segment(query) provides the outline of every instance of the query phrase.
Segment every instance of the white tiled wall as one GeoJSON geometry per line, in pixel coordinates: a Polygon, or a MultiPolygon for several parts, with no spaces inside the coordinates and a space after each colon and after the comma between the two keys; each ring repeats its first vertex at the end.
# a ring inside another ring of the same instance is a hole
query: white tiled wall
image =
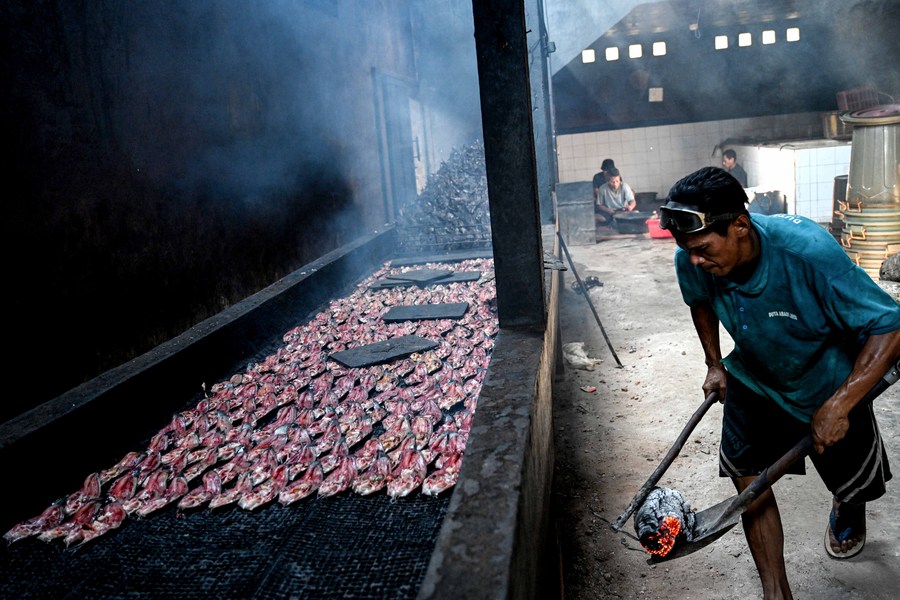
{"type": "Polygon", "coordinates": [[[844,145],[827,148],[800,150],[796,151],[796,178],[797,214],[802,214],[820,222],[828,222],[832,221],[835,177],[839,175],[847,175],[849,171],[851,145],[844,145]]]}
{"type": "Polygon", "coordinates": [[[805,216],[822,223],[831,222],[833,215],[833,203],[835,176],[848,174],[851,148],[849,141],[818,140],[814,142],[804,142],[757,146],[734,146],[748,172],[757,173],[756,192],[778,190],[786,194],[788,212],[805,216]]]}
{"type": "MultiPolygon", "coordinates": [[[[703,166],[721,166],[721,149],[738,145],[744,140],[757,139],[806,139],[821,134],[821,124],[818,113],[800,113],[787,115],[648,127],[642,128],[560,135],[557,138],[559,181],[563,183],[591,180],[604,158],[613,158],[624,179],[635,192],[656,192],[662,198],[677,180],[703,166]]],[[[748,168],[739,152],[738,161],[746,166],[751,187],[759,185],[758,176],[753,168],[748,168]]]]}

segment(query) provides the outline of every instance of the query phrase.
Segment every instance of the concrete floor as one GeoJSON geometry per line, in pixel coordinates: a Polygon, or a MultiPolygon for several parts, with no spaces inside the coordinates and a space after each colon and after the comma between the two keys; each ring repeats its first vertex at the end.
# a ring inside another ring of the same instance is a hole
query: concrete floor
{"type": "MultiPolygon", "coordinates": [[[[761,597],[761,587],[740,526],[696,554],[655,565],[646,564],[647,555],[629,535],[633,532],[631,519],[619,533],[611,530],[609,523],[617,518],[659,463],[703,398],[701,386],[705,372],[702,351],[677,287],[671,259],[676,245],[670,240],[653,240],[644,235],[609,236],[594,245],[569,247],[580,277],[596,276],[603,284],[589,292],[612,346],[624,366],[619,369],[584,297],[572,290],[573,274],[567,271],[560,301],[560,330],[563,344],[582,341],[589,357],[603,360],[590,371],[568,366],[554,389],[554,434],[557,454],[554,493],[563,558],[565,596],[570,599],[621,598],[673,598],[720,599],[761,597]]],[[[900,474],[893,480],[886,496],[868,507],[868,543],[862,555],[841,562],[827,557],[822,545],[831,497],[807,459],[807,476],[787,476],[775,485],[786,534],[785,554],[789,578],[795,598],[836,599],[854,598],[891,599],[900,596],[900,527],[896,507],[900,505],[900,474]]],[[[704,509],[734,494],[730,481],[716,476],[721,405],[712,407],[659,483],[682,491],[696,510],[704,509]]],[[[895,473],[900,473],[900,384],[886,391],[876,402],[876,413],[895,473]]],[[[723,351],[727,352],[729,340],[723,331],[723,351]]]]}

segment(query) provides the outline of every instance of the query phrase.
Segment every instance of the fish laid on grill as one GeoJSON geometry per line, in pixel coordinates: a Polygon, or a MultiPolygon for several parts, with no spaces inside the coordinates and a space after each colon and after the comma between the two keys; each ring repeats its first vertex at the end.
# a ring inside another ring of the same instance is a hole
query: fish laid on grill
{"type": "Polygon", "coordinates": [[[82,504],[69,520],[47,528],[42,530],[38,535],[38,539],[45,541],[50,541],[59,538],[64,538],[71,535],[77,531],[93,522],[100,510],[100,502],[96,500],[92,500],[82,504]]]}
{"type": "Polygon", "coordinates": [[[5,534],[4,538],[9,544],[26,538],[37,535],[42,532],[53,528],[61,524],[66,516],[63,507],[61,503],[55,503],[44,510],[44,512],[37,516],[22,522],[16,525],[5,534]]]}
{"type": "Polygon", "coordinates": [[[179,499],[188,492],[188,482],[183,476],[175,476],[162,493],[152,498],[135,511],[139,517],[145,517],[173,502],[179,499]]]}
{"type": "Polygon", "coordinates": [[[108,496],[112,499],[121,502],[131,499],[136,494],[139,484],[139,482],[136,471],[132,471],[119,477],[111,486],[108,492],[108,496]]]}
{"type": "Polygon", "coordinates": [[[153,499],[165,493],[166,488],[169,477],[169,470],[160,468],[145,478],[141,489],[129,500],[123,502],[123,506],[128,514],[136,513],[139,509],[153,499]]]}
{"type": "Polygon", "coordinates": [[[390,458],[383,451],[379,450],[377,455],[371,465],[366,470],[355,477],[351,485],[354,492],[361,495],[369,495],[379,491],[384,488],[391,476],[393,468],[390,458]]]}
{"type": "Polygon", "coordinates": [[[209,507],[213,509],[232,504],[236,502],[245,492],[250,492],[254,486],[251,471],[244,471],[236,480],[233,486],[227,489],[223,489],[209,500],[209,507]]]}
{"type": "Polygon", "coordinates": [[[143,454],[139,452],[130,452],[125,456],[115,466],[100,472],[99,476],[102,485],[129,471],[138,465],[143,458],[143,454]]]}
{"type": "Polygon", "coordinates": [[[314,461],[306,470],[302,476],[296,481],[287,484],[284,489],[279,492],[278,499],[280,504],[287,505],[307,497],[316,492],[324,479],[324,472],[318,461],[314,461]]]}
{"type": "Polygon", "coordinates": [[[367,470],[374,462],[379,455],[385,452],[382,443],[376,438],[369,438],[359,449],[354,452],[357,464],[357,468],[361,471],[367,470]]]}
{"type": "Polygon", "coordinates": [[[78,528],[74,528],[65,536],[64,541],[67,548],[80,546],[108,532],[121,526],[128,515],[119,501],[111,501],[102,506],[93,520],[78,528]]]}
{"type": "Polygon", "coordinates": [[[334,445],[330,452],[326,455],[321,457],[319,461],[322,467],[323,471],[326,475],[336,468],[341,463],[342,459],[350,455],[348,444],[342,438],[338,443],[334,445]]]}
{"type": "Polygon", "coordinates": [[[422,485],[422,493],[433,496],[437,496],[451,487],[457,482],[462,461],[462,454],[449,454],[451,455],[442,456],[440,468],[429,475],[424,481],[422,485]]]}
{"type": "Polygon", "coordinates": [[[354,456],[347,455],[341,458],[335,469],[323,480],[318,489],[318,496],[323,497],[332,496],[344,491],[350,486],[357,474],[357,470],[354,456]]]}
{"type": "Polygon", "coordinates": [[[404,451],[397,466],[393,472],[390,480],[387,485],[387,493],[393,499],[406,496],[422,485],[427,473],[427,465],[424,457],[420,451],[413,448],[404,451]]]}
{"type": "Polygon", "coordinates": [[[101,486],[99,474],[92,472],[86,479],[81,489],[69,496],[66,501],[64,507],[65,514],[74,514],[83,506],[87,503],[92,502],[100,498],[101,490],[101,486]]]}
{"type": "MultiPolygon", "coordinates": [[[[314,496],[385,493],[396,499],[417,492],[436,496],[451,488],[457,480],[471,424],[498,329],[494,281],[489,277],[479,281],[377,289],[372,284],[414,268],[384,266],[365,279],[350,296],[332,301],[309,322],[285,333],[282,345],[269,356],[225,380],[204,388],[202,400],[172,416],[140,451],[130,452],[112,467],[88,475],[81,487],[36,516],[16,525],[3,536],[10,543],[33,537],[46,541],[61,539],[70,547],[86,543],[120,526],[129,516],[146,517],[171,505],[183,510],[234,505],[253,511],[277,499],[283,506],[314,496]],[[406,335],[420,335],[437,342],[436,348],[370,367],[350,369],[328,358],[334,352],[406,335]],[[471,308],[460,318],[385,323],[381,317],[394,305],[465,302],[471,308]]],[[[491,259],[476,259],[453,264],[427,263],[424,268],[492,272],[491,259]]]]}
{"type": "Polygon", "coordinates": [[[238,500],[238,504],[242,509],[249,510],[253,510],[274,500],[284,488],[287,482],[287,465],[278,465],[270,477],[260,484],[248,491],[243,492],[238,500]]]}
{"type": "Polygon", "coordinates": [[[186,495],[181,498],[178,504],[179,509],[185,510],[201,506],[209,502],[212,497],[219,494],[222,489],[222,480],[218,473],[214,470],[208,472],[203,476],[202,485],[189,491],[186,495]]]}

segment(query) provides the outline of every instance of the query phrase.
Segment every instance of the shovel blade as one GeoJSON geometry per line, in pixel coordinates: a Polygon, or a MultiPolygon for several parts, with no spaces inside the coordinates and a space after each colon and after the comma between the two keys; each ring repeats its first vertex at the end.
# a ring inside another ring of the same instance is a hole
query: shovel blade
{"type": "Polygon", "coordinates": [[[652,555],[648,560],[648,564],[656,564],[691,554],[713,543],[729,531],[739,522],[741,511],[734,510],[733,505],[739,496],[735,495],[713,506],[695,514],[695,524],[692,540],[679,543],[665,556],[652,555]]]}

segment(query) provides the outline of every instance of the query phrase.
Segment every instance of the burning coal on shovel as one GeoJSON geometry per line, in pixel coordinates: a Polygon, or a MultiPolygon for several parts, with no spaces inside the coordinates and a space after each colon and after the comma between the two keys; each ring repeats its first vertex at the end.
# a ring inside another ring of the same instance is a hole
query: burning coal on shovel
{"type": "Polygon", "coordinates": [[[718,394],[711,392],[692,416],[672,447],[651,476],[638,492],[625,510],[610,526],[615,531],[620,531],[628,519],[634,513],[634,528],[641,546],[650,554],[649,563],[656,563],[669,560],[690,554],[716,541],[735,526],[740,521],[740,516],[751,504],[786,472],[790,466],[810,452],[812,448],[812,438],[808,435],[771,466],[767,468],[748,486],[741,493],[699,512],[694,512],[682,493],[676,490],[656,485],[680,451],[691,432],[712,404],[718,401],[718,394]]]}
{"type": "Polygon", "coordinates": [[[664,557],[679,543],[685,541],[692,542],[696,518],[682,492],[664,487],[655,487],[649,494],[643,504],[636,512],[634,518],[634,527],[640,543],[648,553],[655,556],[664,557]]]}

